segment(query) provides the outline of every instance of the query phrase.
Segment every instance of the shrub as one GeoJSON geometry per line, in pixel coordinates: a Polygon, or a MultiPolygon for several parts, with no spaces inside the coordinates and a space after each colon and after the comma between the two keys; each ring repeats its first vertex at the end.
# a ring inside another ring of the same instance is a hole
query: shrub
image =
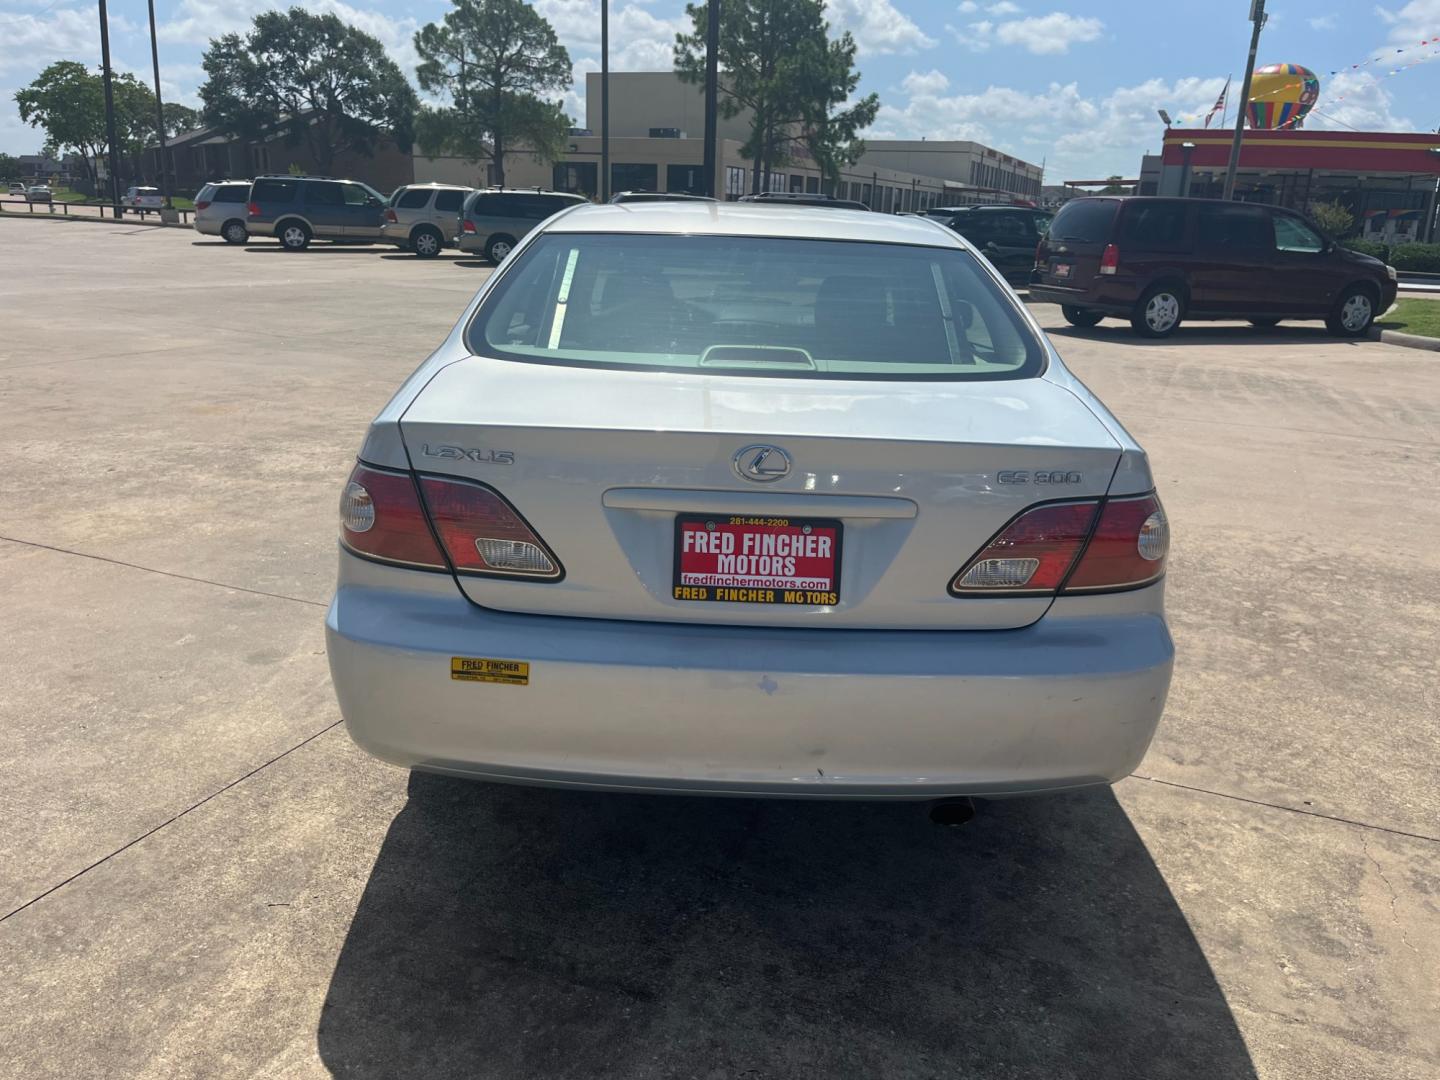
{"type": "Polygon", "coordinates": [[[1340,246],[1357,252],[1375,257],[1389,262],[1390,250],[1387,245],[1376,241],[1367,240],[1356,237],[1340,241],[1340,246]]]}
{"type": "Polygon", "coordinates": [[[1344,237],[1351,233],[1355,225],[1354,215],[1346,208],[1337,202],[1311,204],[1310,216],[1326,233],[1333,237],[1344,237]]]}
{"type": "Polygon", "coordinates": [[[1422,244],[1412,243],[1394,247],[1391,252],[1389,261],[1398,269],[1432,273],[1440,273],[1440,244],[1422,244]]]}

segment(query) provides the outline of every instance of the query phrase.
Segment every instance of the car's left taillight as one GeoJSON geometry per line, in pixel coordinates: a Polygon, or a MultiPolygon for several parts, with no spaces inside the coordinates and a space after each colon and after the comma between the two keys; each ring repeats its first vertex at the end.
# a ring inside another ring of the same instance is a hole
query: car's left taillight
{"type": "Polygon", "coordinates": [[[199,200],[194,203],[194,207],[197,211],[207,209],[211,204],[211,200],[199,200]]]}
{"type": "Polygon", "coordinates": [[[378,469],[361,463],[356,465],[343,492],[340,503],[341,541],[346,548],[363,557],[416,569],[445,571],[448,567],[426,519],[414,478],[410,473],[378,469]]]}
{"type": "Polygon", "coordinates": [[[247,204],[247,212],[249,217],[257,217],[261,215],[261,208],[258,203],[252,201],[247,204]]]}
{"type": "Polygon", "coordinates": [[[464,219],[462,222],[462,230],[465,234],[476,235],[477,230],[474,222],[468,219],[464,219]]]}
{"type": "Polygon", "coordinates": [[[1153,583],[1164,574],[1169,539],[1168,522],[1157,497],[1151,493],[1137,497],[1081,500],[1035,506],[1017,516],[960,570],[949,584],[954,596],[1031,596],[1130,589],[1153,583]]]}
{"type": "Polygon", "coordinates": [[[398,216],[393,208],[385,208],[383,215],[385,221],[389,223],[398,223],[398,216]]]}

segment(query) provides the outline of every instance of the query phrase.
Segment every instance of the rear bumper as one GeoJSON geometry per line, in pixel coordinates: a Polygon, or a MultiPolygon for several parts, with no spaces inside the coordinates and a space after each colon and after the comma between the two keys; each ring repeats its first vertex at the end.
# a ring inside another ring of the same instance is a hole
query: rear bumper
{"type": "Polygon", "coordinates": [[[633,791],[790,797],[927,799],[951,795],[1020,795],[1114,782],[1134,770],[1150,743],[1168,692],[1174,650],[1162,613],[1161,585],[1119,596],[1075,598],[1070,615],[1052,613],[1026,629],[1007,631],[821,631],[528,616],[492,611],[469,604],[446,576],[377,567],[342,552],[342,579],[327,616],[327,648],[336,693],[351,737],[371,754],[399,765],[499,781],[633,791]],[[528,686],[451,680],[452,656],[524,661],[530,665],[528,686]]]}

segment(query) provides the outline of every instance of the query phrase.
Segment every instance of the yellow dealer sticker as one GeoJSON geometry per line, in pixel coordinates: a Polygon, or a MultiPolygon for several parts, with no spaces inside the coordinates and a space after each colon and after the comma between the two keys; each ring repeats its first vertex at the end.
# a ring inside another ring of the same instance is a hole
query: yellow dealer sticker
{"type": "Polygon", "coordinates": [[[504,684],[523,686],[528,685],[530,664],[526,662],[505,659],[462,657],[451,657],[451,678],[455,680],[504,684]]]}

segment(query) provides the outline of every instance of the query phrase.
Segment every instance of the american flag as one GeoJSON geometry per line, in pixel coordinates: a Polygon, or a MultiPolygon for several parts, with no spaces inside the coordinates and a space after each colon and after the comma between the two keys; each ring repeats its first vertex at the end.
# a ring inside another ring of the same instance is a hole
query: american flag
{"type": "Polygon", "coordinates": [[[1223,115],[1231,79],[1228,75],[1225,85],[1215,103],[1205,117],[1204,127],[1208,128],[1215,114],[1220,111],[1223,115]]]}

